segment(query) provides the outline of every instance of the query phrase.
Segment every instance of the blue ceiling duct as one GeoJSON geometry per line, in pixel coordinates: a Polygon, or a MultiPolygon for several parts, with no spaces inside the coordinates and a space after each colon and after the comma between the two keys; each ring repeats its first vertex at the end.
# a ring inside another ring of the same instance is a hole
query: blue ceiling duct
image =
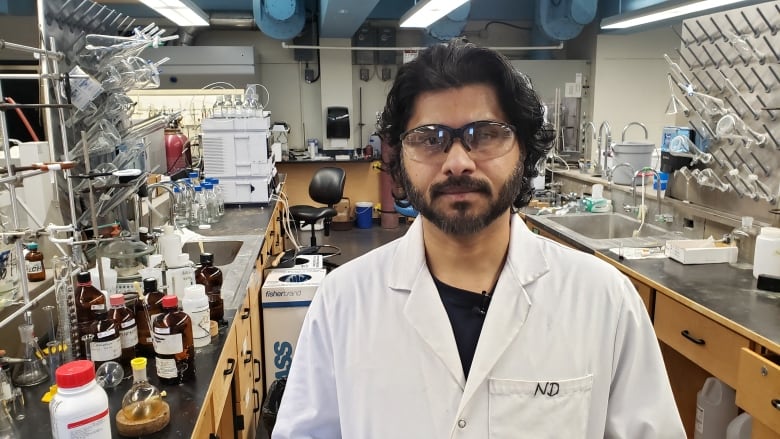
{"type": "Polygon", "coordinates": [[[589,23],[595,18],[597,5],[597,0],[560,0],[557,4],[549,0],[537,0],[536,4],[537,18],[537,22],[546,35],[555,40],[563,41],[572,39],[579,35],[585,25],[589,23]]]}
{"type": "Polygon", "coordinates": [[[461,35],[466,25],[470,10],[470,2],[467,2],[454,10],[446,16],[440,19],[427,28],[428,35],[440,41],[446,41],[461,35]]]}
{"type": "Polygon", "coordinates": [[[303,2],[298,0],[252,0],[253,12],[255,21],[258,27],[265,35],[278,40],[289,40],[298,35],[303,29],[306,17],[303,2]]]}

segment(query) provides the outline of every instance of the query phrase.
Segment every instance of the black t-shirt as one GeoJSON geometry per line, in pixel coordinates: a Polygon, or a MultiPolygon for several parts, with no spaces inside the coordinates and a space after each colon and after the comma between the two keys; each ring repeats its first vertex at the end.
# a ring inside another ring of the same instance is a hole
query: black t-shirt
{"type": "Polygon", "coordinates": [[[468,376],[489,303],[489,296],[486,300],[485,295],[475,293],[450,286],[434,278],[434,281],[443,304],[447,312],[451,325],[465,376],[468,376]]]}

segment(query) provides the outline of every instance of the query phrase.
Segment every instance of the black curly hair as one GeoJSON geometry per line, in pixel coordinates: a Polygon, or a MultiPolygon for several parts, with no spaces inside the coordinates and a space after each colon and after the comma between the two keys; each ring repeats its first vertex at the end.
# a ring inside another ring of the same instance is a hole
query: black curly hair
{"type": "Polygon", "coordinates": [[[387,98],[385,107],[377,124],[377,130],[391,149],[390,159],[384,164],[389,171],[396,185],[393,194],[396,199],[406,199],[406,188],[402,187],[401,170],[401,147],[400,136],[406,129],[417,97],[424,92],[443,90],[477,84],[484,84],[494,88],[499,104],[509,123],[515,127],[518,142],[524,149],[523,180],[513,204],[517,208],[527,205],[532,195],[531,179],[538,175],[537,166],[549,151],[554,134],[550,126],[545,123],[543,106],[526,76],[514,69],[506,58],[493,50],[479,47],[459,37],[444,44],[436,45],[421,51],[416,59],[403,65],[399,70],[387,98]]]}

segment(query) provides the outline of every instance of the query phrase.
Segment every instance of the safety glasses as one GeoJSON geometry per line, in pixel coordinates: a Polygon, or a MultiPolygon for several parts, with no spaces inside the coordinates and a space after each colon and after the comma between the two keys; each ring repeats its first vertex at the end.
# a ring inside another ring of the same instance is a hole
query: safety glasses
{"type": "Polygon", "coordinates": [[[461,143],[473,160],[487,160],[503,156],[513,148],[515,137],[515,127],[504,123],[495,121],[475,121],[458,128],[437,124],[423,125],[405,132],[399,137],[409,159],[420,162],[444,161],[456,138],[461,140],[461,143]]]}

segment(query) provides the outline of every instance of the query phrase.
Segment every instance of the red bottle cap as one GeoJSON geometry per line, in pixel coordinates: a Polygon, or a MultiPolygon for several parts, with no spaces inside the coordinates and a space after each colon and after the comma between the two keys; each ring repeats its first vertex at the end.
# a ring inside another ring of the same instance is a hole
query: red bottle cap
{"type": "Polygon", "coordinates": [[[111,294],[109,298],[109,302],[111,306],[117,306],[125,304],[125,299],[123,294],[122,294],[116,293],[118,294],[111,294]]]}
{"type": "Polygon", "coordinates": [[[64,364],[56,369],[55,374],[57,386],[61,388],[76,388],[87,384],[95,378],[94,362],[87,360],[76,360],[64,364]]]}
{"type": "Polygon", "coordinates": [[[178,297],[174,295],[167,295],[162,298],[162,307],[165,308],[177,307],[178,305],[178,297]]]}

